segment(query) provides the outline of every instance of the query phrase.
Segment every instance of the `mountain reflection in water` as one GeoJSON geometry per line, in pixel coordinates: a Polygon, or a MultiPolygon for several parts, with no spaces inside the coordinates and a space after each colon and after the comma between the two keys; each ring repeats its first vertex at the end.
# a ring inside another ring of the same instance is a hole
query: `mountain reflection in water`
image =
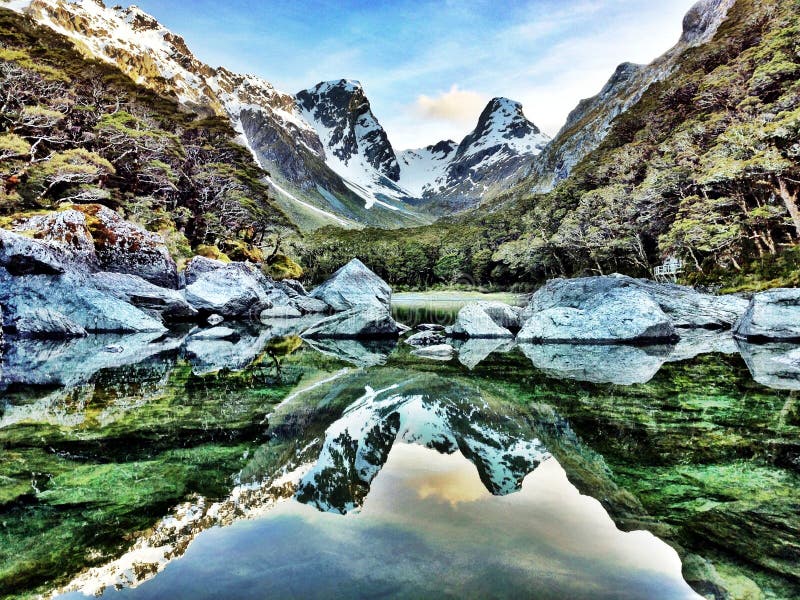
{"type": "Polygon", "coordinates": [[[800,596],[800,509],[796,501],[800,482],[800,359],[795,344],[736,344],[727,332],[685,331],[678,345],[654,347],[533,345],[479,339],[458,343],[451,361],[426,361],[402,343],[305,343],[289,323],[240,327],[232,340],[203,340],[181,330],[162,336],[96,336],[66,343],[19,341],[6,348],[0,387],[0,588],[9,599],[83,593],[146,597],[251,596],[380,596],[691,597],[695,591],[712,598],[800,596]]]}

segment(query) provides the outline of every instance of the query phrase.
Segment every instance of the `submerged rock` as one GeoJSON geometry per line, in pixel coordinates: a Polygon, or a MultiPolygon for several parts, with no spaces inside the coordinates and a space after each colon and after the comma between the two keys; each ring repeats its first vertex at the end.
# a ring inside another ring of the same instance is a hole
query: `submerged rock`
{"type": "Polygon", "coordinates": [[[446,338],[443,334],[432,331],[422,331],[408,337],[403,342],[409,345],[417,347],[437,345],[445,342],[446,338]]]}
{"type": "Polygon", "coordinates": [[[156,354],[175,350],[182,344],[182,338],[165,336],[160,332],[129,334],[100,334],[65,340],[19,339],[8,346],[2,360],[0,383],[4,385],[17,384],[40,386],[60,385],[69,388],[88,382],[98,371],[138,363],[156,354]]]}
{"type": "Polygon", "coordinates": [[[398,326],[392,317],[384,308],[376,306],[366,306],[335,314],[320,321],[308,329],[301,335],[305,338],[396,338],[399,334],[398,326]]]}
{"type": "Polygon", "coordinates": [[[768,339],[781,339],[800,340],[800,288],[778,288],[755,294],[751,300],[745,312],[734,328],[735,334],[738,338],[747,340],[768,339]]]}
{"type": "Polygon", "coordinates": [[[56,339],[63,339],[86,336],[87,332],[83,327],[59,312],[48,308],[35,308],[23,310],[14,323],[17,334],[23,338],[56,339]]]}
{"type": "Polygon", "coordinates": [[[228,327],[217,326],[207,329],[203,329],[191,334],[189,337],[190,340],[203,340],[236,339],[239,335],[236,331],[228,327]]]}
{"type": "Polygon", "coordinates": [[[99,290],[148,312],[157,314],[166,321],[179,321],[193,319],[198,316],[198,311],[191,306],[186,300],[183,292],[157,286],[135,275],[117,273],[99,272],[91,276],[92,284],[99,290]]]}
{"type": "Polygon", "coordinates": [[[267,321],[271,319],[283,319],[290,318],[292,319],[301,317],[302,313],[298,309],[293,306],[276,306],[263,310],[260,314],[260,319],[263,321],[267,321]]]}
{"type": "Polygon", "coordinates": [[[513,333],[503,324],[518,324],[518,315],[509,306],[494,302],[477,302],[465,306],[460,309],[455,323],[450,330],[452,337],[481,338],[513,338],[513,333]]]}
{"type": "Polygon", "coordinates": [[[529,307],[530,317],[516,338],[522,342],[571,342],[575,341],[594,342],[607,342],[677,340],[676,332],[670,319],[648,295],[639,289],[613,287],[610,289],[596,292],[584,297],[572,299],[562,298],[563,305],[541,308],[553,302],[534,301],[536,294],[529,307]]]}
{"type": "Polygon", "coordinates": [[[449,361],[453,356],[455,352],[454,348],[448,344],[438,344],[436,345],[420,347],[412,351],[412,354],[418,357],[435,360],[449,361]]]}
{"type": "Polygon", "coordinates": [[[500,338],[469,338],[462,341],[456,340],[455,346],[458,352],[458,358],[459,362],[471,370],[493,353],[504,353],[508,352],[516,346],[514,339],[500,338]]]}
{"type": "Polygon", "coordinates": [[[312,291],[311,297],[323,301],[335,311],[345,311],[356,307],[375,306],[388,311],[391,306],[391,289],[389,285],[369,269],[359,259],[354,259],[334,273],[328,280],[312,291]]]}

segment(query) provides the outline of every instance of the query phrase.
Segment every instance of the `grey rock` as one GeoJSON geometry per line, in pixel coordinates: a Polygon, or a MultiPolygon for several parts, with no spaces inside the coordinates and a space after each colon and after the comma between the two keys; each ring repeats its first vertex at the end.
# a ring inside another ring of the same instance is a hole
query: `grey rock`
{"type": "Polygon", "coordinates": [[[211,314],[206,320],[206,321],[209,325],[214,326],[218,325],[223,322],[224,322],[224,317],[218,314],[211,314]]]}
{"type": "Polygon", "coordinates": [[[219,326],[206,329],[202,329],[190,335],[188,340],[224,340],[237,338],[239,334],[234,330],[228,327],[219,326]]]}
{"type": "Polygon", "coordinates": [[[26,311],[38,309],[47,309],[61,313],[89,332],[124,332],[128,333],[147,332],[164,332],[166,329],[160,321],[128,303],[120,300],[93,287],[90,278],[71,273],[56,276],[42,275],[32,275],[13,277],[4,269],[0,268],[0,304],[3,308],[4,326],[11,327],[20,315],[26,311]]]}
{"type": "Polygon", "coordinates": [[[739,340],[737,344],[742,357],[755,381],[770,388],[782,390],[800,390],[800,345],[782,342],[778,343],[754,344],[739,340]]]}
{"type": "Polygon", "coordinates": [[[416,329],[420,331],[445,331],[445,326],[438,324],[421,324],[416,326],[416,329]]]}
{"type": "Polygon", "coordinates": [[[563,378],[594,383],[611,383],[621,385],[641,384],[650,381],[667,359],[672,350],[672,346],[652,346],[644,347],[619,344],[532,344],[523,343],[519,345],[523,352],[531,361],[535,367],[554,378],[563,378]]]}
{"type": "Polygon", "coordinates": [[[628,288],[613,288],[608,291],[596,293],[583,298],[579,304],[580,308],[567,305],[553,307],[534,312],[517,336],[517,340],[523,342],[547,341],[552,342],[605,342],[677,340],[677,335],[670,319],[648,295],[640,290],[628,288]]]}
{"type": "Polygon", "coordinates": [[[0,265],[13,275],[47,274],[51,275],[63,273],[67,270],[68,264],[58,249],[47,243],[25,237],[16,233],[0,229],[0,265]]]}
{"type": "Polygon", "coordinates": [[[409,345],[417,347],[439,345],[446,341],[446,337],[442,334],[438,332],[428,331],[421,331],[405,339],[404,342],[409,345]]]}
{"type": "Polygon", "coordinates": [[[391,289],[388,284],[369,269],[359,259],[354,259],[334,273],[328,280],[312,291],[311,297],[323,301],[335,311],[344,311],[357,307],[374,306],[389,311],[391,304],[391,289]]]}
{"type": "Polygon", "coordinates": [[[674,327],[709,327],[730,328],[747,308],[747,301],[737,296],[717,296],[700,293],[689,287],[666,283],[662,283],[615,274],[610,276],[603,276],[569,279],[556,279],[549,281],[533,295],[523,313],[522,320],[527,321],[533,314],[547,309],[559,307],[580,308],[595,295],[602,294],[615,290],[638,290],[648,295],[670,318],[674,327]]]}
{"type": "Polygon", "coordinates": [[[350,338],[396,338],[399,333],[396,322],[385,309],[375,306],[367,306],[353,309],[330,316],[316,323],[301,335],[305,338],[339,338],[343,339],[350,338]]]}
{"type": "Polygon", "coordinates": [[[800,340],[800,288],[778,288],[755,294],[752,298],[745,312],[735,326],[734,331],[737,338],[753,340],[753,339],[800,340]]]}
{"type": "Polygon", "coordinates": [[[263,310],[271,307],[271,302],[267,299],[265,278],[255,267],[251,268],[241,263],[231,263],[221,268],[200,274],[186,289],[186,299],[190,305],[199,311],[218,314],[228,318],[258,317],[263,310]]]}
{"type": "Polygon", "coordinates": [[[63,339],[86,336],[87,332],[83,327],[59,312],[48,308],[33,308],[21,311],[14,324],[17,335],[23,338],[56,339],[63,339]]]}
{"type": "Polygon", "coordinates": [[[136,275],[158,286],[173,289],[178,289],[178,279],[177,266],[161,237],[125,220],[115,212],[103,206],[93,205],[84,209],[92,212],[92,216],[97,222],[96,228],[104,230],[101,244],[95,239],[96,254],[101,270],[136,275]]]}
{"type": "Polygon", "coordinates": [[[412,354],[418,357],[427,359],[436,360],[449,361],[453,356],[455,352],[454,348],[448,344],[438,344],[436,345],[420,347],[412,351],[412,354]]]}
{"type": "Polygon", "coordinates": [[[221,261],[200,256],[196,256],[187,262],[184,272],[185,281],[187,286],[196,282],[201,275],[212,272],[225,267],[227,263],[221,261]]]}
{"type": "Polygon", "coordinates": [[[452,327],[450,335],[454,337],[481,338],[513,338],[513,333],[501,324],[507,321],[501,318],[499,324],[493,317],[507,315],[506,311],[492,305],[487,312],[487,304],[495,305],[500,303],[488,303],[480,302],[466,305],[460,309],[455,323],[452,327]]]}
{"type": "Polygon", "coordinates": [[[35,231],[36,238],[56,248],[64,259],[73,266],[82,266],[91,270],[96,270],[99,266],[93,237],[88,227],[84,213],[74,209],[68,209],[31,217],[16,225],[14,230],[24,232],[35,231]]]}
{"type": "Polygon", "coordinates": [[[186,300],[183,292],[157,286],[136,275],[105,272],[91,274],[91,282],[97,289],[118,299],[133,305],[143,310],[157,314],[166,321],[179,321],[193,319],[198,316],[198,311],[191,306],[186,300]]]}

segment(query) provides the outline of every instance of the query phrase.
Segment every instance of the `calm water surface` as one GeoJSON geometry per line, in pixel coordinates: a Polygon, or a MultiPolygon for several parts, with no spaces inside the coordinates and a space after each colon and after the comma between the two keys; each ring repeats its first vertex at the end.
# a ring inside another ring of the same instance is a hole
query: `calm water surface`
{"type": "MultiPolygon", "coordinates": [[[[800,408],[800,348],[786,345],[738,345],[723,332],[687,332],[676,346],[525,346],[478,340],[458,345],[456,358],[442,362],[414,357],[406,345],[342,341],[308,344],[296,336],[303,324],[283,322],[240,327],[238,340],[193,340],[186,330],[163,336],[100,336],[65,343],[19,342],[5,352],[0,398],[0,597],[268,598],[389,597],[679,598],[714,597],[792,598],[800,595],[800,408]],[[106,353],[108,344],[122,345],[124,352],[106,353]]],[[[409,302],[394,310],[412,322],[448,321],[453,309],[434,306],[435,315],[409,302]]]]}

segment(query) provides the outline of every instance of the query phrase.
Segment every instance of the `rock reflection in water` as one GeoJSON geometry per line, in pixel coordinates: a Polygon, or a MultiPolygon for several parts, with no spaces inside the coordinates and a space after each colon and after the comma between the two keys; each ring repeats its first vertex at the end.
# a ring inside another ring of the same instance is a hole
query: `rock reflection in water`
{"type": "Polygon", "coordinates": [[[738,340],[738,348],[747,366],[755,381],[774,389],[787,390],[800,390],[800,344],[778,343],[754,344],[738,340]]]}

